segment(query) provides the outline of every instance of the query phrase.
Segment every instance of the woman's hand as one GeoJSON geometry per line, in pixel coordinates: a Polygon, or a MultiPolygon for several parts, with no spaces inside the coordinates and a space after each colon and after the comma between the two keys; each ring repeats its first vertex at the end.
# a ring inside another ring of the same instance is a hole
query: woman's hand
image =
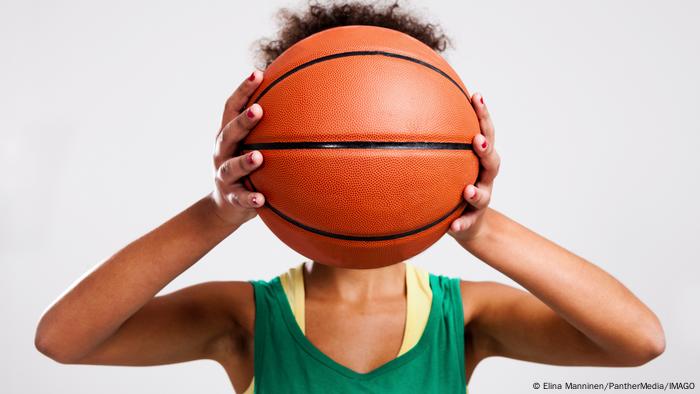
{"type": "Polygon", "coordinates": [[[660,321],[654,313],[620,282],[601,268],[487,206],[490,199],[494,179],[498,172],[500,160],[494,149],[494,127],[480,95],[476,94],[470,98],[480,122],[481,133],[474,137],[474,149],[480,160],[481,170],[475,186],[468,185],[463,196],[470,204],[464,215],[454,221],[449,232],[469,253],[519,284],[525,291],[494,282],[463,281],[461,286],[466,329],[472,342],[471,356],[467,358],[467,371],[471,373],[479,361],[486,357],[497,356],[556,365],[617,366],[641,366],[665,350],[665,337],[660,321]]]}
{"type": "Polygon", "coordinates": [[[239,114],[262,78],[261,72],[255,72],[233,94],[227,102],[222,127],[217,136],[214,160],[216,171],[216,189],[172,218],[127,245],[93,269],[49,307],[37,325],[35,343],[38,350],[55,360],[64,363],[115,365],[161,365],[200,359],[213,359],[240,364],[240,358],[248,357],[247,353],[237,351],[241,342],[252,330],[254,304],[252,289],[247,282],[208,282],[159,296],[159,292],[179,275],[198,261],[246,220],[255,216],[254,208],[263,204],[263,195],[246,191],[237,180],[259,166],[262,161],[261,153],[232,158],[238,144],[261,117],[262,109],[257,104],[239,114]]]}
{"type": "Polygon", "coordinates": [[[479,120],[481,132],[474,137],[472,144],[480,162],[480,170],[478,178],[474,185],[467,185],[463,193],[463,197],[469,203],[463,215],[452,222],[448,234],[459,241],[468,241],[476,238],[482,228],[483,216],[489,204],[492,192],[494,179],[498,173],[500,164],[500,158],[494,147],[495,143],[495,130],[482,96],[478,93],[474,93],[470,100],[479,120]]]}
{"type": "Polygon", "coordinates": [[[221,128],[216,137],[213,159],[215,174],[215,189],[210,195],[216,206],[216,214],[227,223],[239,225],[255,217],[257,213],[255,208],[260,207],[264,204],[264,197],[261,193],[248,191],[240,180],[261,165],[263,158],[260,151],[253,151],[246,154],[234,157],[238,144],[258,122],[262,115],[262,107],[258,104],[253,104],[249,108],[241,110],[262,80],[261,72],[254,70],[250,77],[243,81],[233,94],[228,99],[225,106],[221,128]]]}

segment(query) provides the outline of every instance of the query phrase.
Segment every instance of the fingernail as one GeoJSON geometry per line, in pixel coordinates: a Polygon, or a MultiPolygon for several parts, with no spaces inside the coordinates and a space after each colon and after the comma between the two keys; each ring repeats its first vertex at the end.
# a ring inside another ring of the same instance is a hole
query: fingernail
{"type": "Polygon", "coordinates": [[[486,150],[486,149],[488,146],[488,144],[486,140],[485,139],[481,145],[482,150],[486,150]]]}
{"type": "Polygon", "coordinates": [[[252,108],[249,108],[246,113],[246,116],[250,119],[254,118],[255,115],[253,111],[252,112],[252,108]]]}
{"type": "Polygon", "coordinates": [[[254,164],[254,155],[256,151],[253,151],[249,153],[247,157],[247,160],[249,164],[254,164]]]}
{"type": "Polygon", "coordinates": [[[248,80],[251,81],[255,80],[255,72],[253,71],[249,77],[248,80]]]}
{"type": "Polygon", "coordinates": [[[252,199],[251,198],[253,204],[256,205],[257,205],[257,197],[255,196],[253,196],[252,199]]]}
{"type": "Polygon", "coordinates": [[[483,96],[480,95],[480,102],[483,106],[484,105],[484,101],[483,96]]]}
{"type": "Polygon", "coordinates": [[[472,187],[471,189],[470,187],[469,197],[470,199],[474,199],[476,196],[477,195],[476,188],[472,187]]]}

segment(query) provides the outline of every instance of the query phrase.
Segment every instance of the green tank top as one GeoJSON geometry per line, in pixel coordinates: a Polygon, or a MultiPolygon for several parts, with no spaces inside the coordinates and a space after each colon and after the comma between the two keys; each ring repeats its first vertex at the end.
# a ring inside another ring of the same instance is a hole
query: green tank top
{"type": "Polygon", "coordinates": [[[323,394],[330,393],[380,393],[385,394],[413,392],[422,394],[435,393],[465,393],[466,383],[464,352],[464,321],[459,279],[430,274],[429,280],[432,293],[432,302],[428,320],[422,335],[414,347],[396,358],[367,373],[358,373],[336,362],[316,348],[304,335],[297,323],[285,294],[279,277],[266,281],[253,281],[256,309],[254,342],[254,361],[255,393],[323,394]]]}

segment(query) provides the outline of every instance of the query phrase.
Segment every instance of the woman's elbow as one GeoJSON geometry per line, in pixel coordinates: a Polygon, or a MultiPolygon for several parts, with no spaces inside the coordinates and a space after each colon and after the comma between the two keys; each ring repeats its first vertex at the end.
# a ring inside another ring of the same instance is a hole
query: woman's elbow
{"type": "Polygon", "coordinates": [[[68,346],[68,341],[57,338],[56,334],[51,334],[51,329],[40,322],[35,332],[34,345],[37,350],[41,353],[55,361],[62,364],[72,364],[77,363],[78,358],[74,353],[70,351],[70,346],[68,346]]]}
{"type": "Polygon", "coordinates": [[[624,366],[640,366],[645,364],[660,356],[665,351],[666,345],[665,335],[661,325],[657,320],[656,324],[651,324],[649,328],[638,334],[636,339],[634,340],[635,344],[624,361],[624,366]]]}
{"type": "Polygon", "coordinates": [[[659,328],[649,335],[645,340],[644,351],[645,357],[642,358],[642,365],[658,357],[665,351],[666,345],[665,335],[663,330],[660,325],[659,328]]]}

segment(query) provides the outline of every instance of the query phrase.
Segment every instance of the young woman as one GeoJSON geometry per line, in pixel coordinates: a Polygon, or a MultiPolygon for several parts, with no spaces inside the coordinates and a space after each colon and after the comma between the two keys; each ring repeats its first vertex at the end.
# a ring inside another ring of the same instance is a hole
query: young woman
{"type": "MultiPolygon", "coordinates": [[[[255,208],[265,204],[265,196],[245,190],[239,179],[259,167],[265,158],[261,151],[233,158],[237,145],[262,117],[264,110],[258,103],[237,114],[264,77],[257,69],[241,83],[226,103],[221,131],[217,134],[213,159],[216,172],[214,191],[163,224],[120,250],[74,285],[44,313],[38,325],[35,344],[40,351],[60,363],[115,365],[157,365],[200,359],[214,359],[224,367],[237,393],[419,392],[424,393],[463,393],[476,365],[486,357],[499,356],[558,365],[633,366],[643,364],[664,352],[664,332],[655,314],[617,280],[603,270],[488,207],[500,160],[496,151],[494,125],[480,93],[470,97],[482,127],[473,144],[481,164],[480,179],[463,191],[470,208],[451,224],[448,234],[467,251],[529,290],[525,292],[499,283],[467,281],[430,274],[405,262],[378,269],[358,270],[333,268],[320,261],[307,261],[270,281],[204,283],[156,297],[156,293],[255,215],[255,208]]],[[[316,32],[336,26],[365,24],[389,27],[411,35],[438,51],[445,50],[446,38],[434,27],[398,10],[397,5],[381,8],[354,3],[325,6],[314,4],[302,15],[286,14],[279,40],[264,43],[261,48],[266,64],[297,41],[316,32]]]]}

